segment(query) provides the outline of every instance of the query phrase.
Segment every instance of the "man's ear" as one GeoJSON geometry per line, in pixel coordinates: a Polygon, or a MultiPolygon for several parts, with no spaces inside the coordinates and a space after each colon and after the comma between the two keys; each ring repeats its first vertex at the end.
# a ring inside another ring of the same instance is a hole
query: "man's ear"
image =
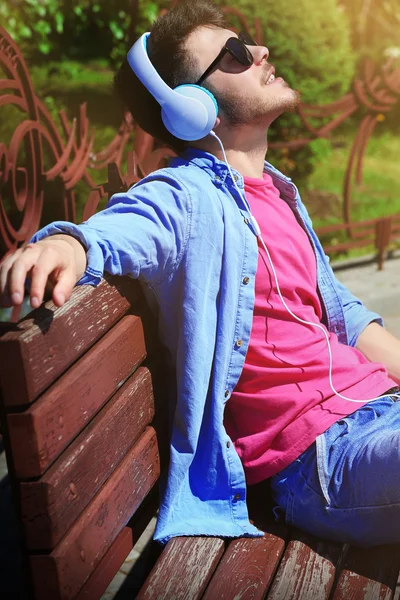
{"type": "Polygon", "coordinates": [[[214,130],[220,125],[221,121],[219,117],[217,117],[214,125],[213,130],[214,130]]]}

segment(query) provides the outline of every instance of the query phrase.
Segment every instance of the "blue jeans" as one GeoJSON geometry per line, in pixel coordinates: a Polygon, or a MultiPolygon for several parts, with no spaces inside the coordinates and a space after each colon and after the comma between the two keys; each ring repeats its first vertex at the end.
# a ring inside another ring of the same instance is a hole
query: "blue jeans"
{"type": "Polygon", "coordinates": [[[286,522],[319,537],[343,543],[347,542],[361,546],[370,546],[389,543],[400,543],[400,401],[396,398],[384,397],[369,403],[333,425],[312,444],[300,457],[271,479],[272,496],[276,505],[274,512],[277,518],[284,517],[286,522]]]}

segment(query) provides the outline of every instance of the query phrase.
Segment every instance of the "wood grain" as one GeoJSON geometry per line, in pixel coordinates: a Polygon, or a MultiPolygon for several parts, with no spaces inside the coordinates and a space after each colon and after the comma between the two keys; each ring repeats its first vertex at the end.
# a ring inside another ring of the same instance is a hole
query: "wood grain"
{"type": "MultiPolygon", "coordinates": [[[[158,486],[154,486],[140,506],[126,528],[124,528],[93,573],[80,592],[76,600],[98,600],[102,595],[108,586],[126,558],[128,554],[132,549],[155,514],[158,506],[158,486]]],[[[153,547],[152,555],[161,553],[161,546],[158,545],[153,547]]]]}
{"type": "Polygon", "coordinates": [[[8,416],[8,424],[16,475],[20,480],[40,476],[66,447],[79,433],[101,407],[122,384],[134,369],[144,360],[146,353],[142,324],[139,316],[127,315],[59,379],[54,384],[42,397],[23,413],[13,413],[8,416]]]}
{"type": "Polygon", "coordinates": [[[231,542],[210,582],[202,600],[232,600],[233,597],[237,600],[262,600],[271,582],[285,548],[285,540],[266,533],[263,538],[242,538],[231,542]]]}
{"type": "Polygon", "coordinates": [[[36,550],[50,550],[54,547],[115,469],[130,448],[153,418],[154,412],[154,400],[150,373],[147,368],[140,367],[77,438],[66,450],[39,481],[22,483],[20,487],[21,497],[21,510],[28,548],[36,550]]]}
{"type": "Polygon", "coordinates": [[[74,289],[70,299],[63,307],[58,308],[50,301],[33,311],[15,326],[6,328],[0,336],[0,382],[3,392],[3,400],[6,407],[26,405],[32,402],[59,376],[97,340],[101,338],[141,297],[138,283],[127,278],[107,277],[96,288],[90,285],[78,286],[74,289]]]}
{"type": "Polygon", "coordinates": [[[332,600],[391,600],[394,595],[400,567],[400,546],[391,546],[380,546],[366,549],[351,547],[345,561],[344,567],[340,574],[332,600]]]}
{"type": "Polygon", "coordinates": [[[118,536],[90,578],[76,598],[76,600],[99,600],[119,569],[121,565],[131,550],[134,542],[133,538],[132,531],[129,527],[125,527],[118,536]]]}
{"type": "Polygon", "coordinates": [[[341,550],[341,546],[318,540],[310,536],[300,535],[290,541],[287,548],[268,595],[268,600],[324,600],[328,600],[335,576],[335,569],[341,550]]]}
{"type": "Polygon", "coordinates": [[[218,538],[204,537],[180,537],[171,539],[154,567],[137,597],[138,600],[150,599],[165,600],[195,600],[201,597],[224,551],[224,541],[218,538]]]}
{"type": "Polygon", "coordinates": [[[153,428],[149,427],[130,451],[90,504],[85,512],[74,524],[67,534],[49,555],[35,555],[30,558],[36,598],[38,600],[70,600],[75,598],[123,528],[144,499],[159,477],[159,460],[156,436],[153,428]]]}

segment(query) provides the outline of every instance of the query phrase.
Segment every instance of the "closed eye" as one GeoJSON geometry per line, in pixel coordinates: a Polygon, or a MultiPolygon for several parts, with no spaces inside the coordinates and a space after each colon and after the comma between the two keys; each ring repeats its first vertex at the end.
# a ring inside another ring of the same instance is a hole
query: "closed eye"
{"type": "Polygon", "coordinates": [[[243,65],[241,65],[239,61],[231,55],[232,54],[227,53],[222,61],[220,66],[221,70],[232,73],[233,72],[239,72],[243,70],[243,65]]]}
{"type": "Polygon", "coordinates": [[[236,60],[231,54],[227,53],[225,56],[225,62],[228,64],[230,64],[234,62],[238,62],[236,60]]]}

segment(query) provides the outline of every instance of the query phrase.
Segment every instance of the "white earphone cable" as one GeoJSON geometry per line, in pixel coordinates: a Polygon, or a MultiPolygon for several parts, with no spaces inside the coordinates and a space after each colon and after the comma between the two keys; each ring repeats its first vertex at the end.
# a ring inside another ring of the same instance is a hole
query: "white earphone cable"
{"type": "MultiPolygon", "coordinates": [[[[211,131],[210,134],[218,141],[222,151],[224,159],[235,187],[242,198],[251,216],[251,220],[255,234],[265,251],[272,270],[278,294],[283,305],[289,314],[295,319],[301,323],[318,328],[323,332],[327,343],[329,358],[329,384],[334,394],[343,399],[350,402],[361,403],[369,402],[379,398],[364,399],[360,400],[355,399],[351,399],[339,393],[334,387],[332,378],[333,364],[332,352],[328,334],[325,328],[320,324],[305,321],[294,314],[287,305],[281,293],[276,271],[267,247],[262,237],[260,228],[254,216],[252,215],[250,207],[246,198],[239,188],[234,177],[226,156],[225,150],[221,141],[215,132],[211,131]]],[[[378,398],[389,397],[400,397],[400,394],[384,394],[378,398]]]]}

